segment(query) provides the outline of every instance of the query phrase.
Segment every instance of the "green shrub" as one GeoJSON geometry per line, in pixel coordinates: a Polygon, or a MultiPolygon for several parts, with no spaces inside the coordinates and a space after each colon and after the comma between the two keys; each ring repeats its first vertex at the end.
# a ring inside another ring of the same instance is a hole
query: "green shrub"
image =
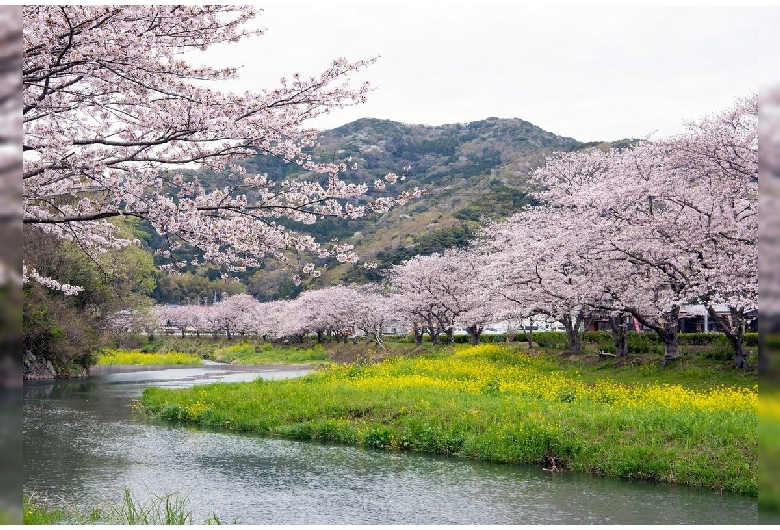
{"type": "Polygon", "coordinates": [[[363,445],[366,447],[376,449],[390,448],[393,444],[394,434],[391,430],[385,427],[372,427],[366,434],[363,441],[363,445]]]}
{"type": "MultiPolygon", "coordinates": [[[[566,333],[546,331],[547,332],[537,332],[533,333],[533,339],[540,347],[554,349],[565,349],[568,345],[566,333]]],[[[527,341],[525,332],[517,335],[516,341],[527,341]]]]}

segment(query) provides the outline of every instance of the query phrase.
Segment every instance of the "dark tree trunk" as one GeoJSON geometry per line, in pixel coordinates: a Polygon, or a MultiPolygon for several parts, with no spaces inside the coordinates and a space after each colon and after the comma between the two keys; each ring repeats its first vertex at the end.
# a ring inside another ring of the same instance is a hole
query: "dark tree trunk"
{"type": "Polygon", "coordinates": [[[617,316],[611,316],[609,321],[611,328],[617,357],[628,357],[627,336],[627,330],[626,315],[621,313],[617,316]]]}
{"type": "Polygon", "coordinates": [[[323,339],[323,331],[321,330],[317,330],[317,343],[322,343],[323,339]]]}
{"type": "Polygon", "coordinates": [[[454,341],[453,335],[454,331],[453,326],[448,321],[441,319],[437,317],[436,319],[438,326],[439,333],[445,333],[445,344],[452,344],[454,341]]]}
{"type": "Polygon", "coordinates": [[[533,347],[533,332],[532,328],[533,324],[531,319],[529,319],[529,327],[528,332],[526,335],[526,337],[528,345],[528,349],[532,349],[533,347]]]}
{"type": "Polygon", "coordinates": [[[421,346],[423,339],[424,332],[423,328],[416,323],[415,322],[413,329],[414,334],[415,338],[415,345],[417,346],[421,346]]]}
{"type": "Polygon", "coordinates": [[[730,312],[730,318],[725,318],[717,313],[712,306],[708,305],[707,309],[710,319],[716,322],[723,331],[732,348],[734,356],[733,366],[736,368],[743,368],[747,367],[747,355],[744,346],[744,323],[746,319],[745,313],[734,308],[729,308],[730,312]]]}
{"type": "Polygon", "coordinates": [[[433,344],[440,344],[439,329],[434,326],[432,317],[429,317],[427,322],[429,335],[431,336],[431,340],[433,344]]]}
{"type": "Polygon", "coordinates": [[[572,319],[570,314],[565,314],[562,319],[563,324],[566,332],[569,351],[574,355],[580,355],[582,351],[583,338],[578,329],[582,320],[578,317],[573,320],[572,319]]]}
{"type": "Polygon", "coordinates": [[[454,328],[451,326],[446,329],[446,336],[447,344],[451,344],[450,345],[454,343],[454,328]]]}
{"type": "Polygon", "coordinates": [[[475,345],[479,344],[480,338],[484,328],[475,324],[467,328],[467,330],[471,336],[471,345],[475,345]]]}
{"type": "Polygon", "coordinates": [[[381,325],[377,327],[373,333],[374,341],[377,345],[384,348],[384,344],[382,331],[382,327],[381,325]]]}
{"type": "Polygon", "coordinates": [[[664,360],[661,367],[665,367],[670,363],[679,357],[678,338],[677,329],[671,330],[664,328],[662,332],[657,332],[664,343],[664,360]]]}
{"type": "Polygon", "coordinates": [[[631,311],[635,318],[643,325],[655,331],[664,344],[664,360],[661,367],[665,367],[679,357],[678,340],[679,306],[675,305],[670,310],[666,312],[655,322],[648,319],[642,314],[635,311],[631,311]]]}

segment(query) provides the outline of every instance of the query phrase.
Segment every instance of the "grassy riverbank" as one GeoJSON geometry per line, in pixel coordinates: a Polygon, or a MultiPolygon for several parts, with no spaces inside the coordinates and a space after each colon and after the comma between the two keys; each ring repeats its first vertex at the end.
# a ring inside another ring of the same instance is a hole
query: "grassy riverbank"
{"type": "Polygon", "coordinates": [[[199,365],[203,363],[202,359],[195,355],[181,352],[172,352],[160,353],[144,352],[136,350],[126,350],[104,349],[98,356],[97,365],[199,365]]]}
{"type": "MultiPolygon", "coordinates": [[[[87,512],[73,508],[64,508],[51,506],[44,500],[39,499],[34,495],[23,495],[23,524],[28,525],[53,525],[57,524],[78,525],[176,525],[193,524],[193,513],[188,507],[188,498],[174,494],[157,496],[146,501],[138,500],[126,487],[121,501],[113,503],[101,508],[94,508],[87,512]]],[[[222,524],[216,514],[212,514],[203,524],[222,524]]]]}
{"type": "Polygon", "coordinates": [[[532,355],[501,345],[486,344],[481,346],[433,349],[421,356],[391,357],[378,364],[336,365],[301,379],[208,385],[180,390],[146,389],[138,406],[148,414],[166,419],[228,429],[305,439],[323,440],[380,448],[446,454],[497,462],[552,466],[618,477],[645,479],[757,495],[757,387],[747,378],[725,371],[723,376],[702,374],[679,367],[689,380],[684,384],[674,383],[674,370],[664,369],[662,378],[652,377],[659,367],[625,366],[610,370],[570,361],[556,355],[532,355]],[[627,379],[631,372],[642,382],[635,384],[617,381],[610,376],[627,379]]]}
{"type": "Polygon", "coordinates": [[[229,340],[224,338],[163,336],[139,344],[133,349],[119,348],[103,349],[98,358],[98,364],[202,364],[202,358],[219,362],[246,365],[277,364],[298,364],[319,365],[329,363],[329,357],[322,345],[314,344],[287,345],[272,343],[258,339],[237,339],[229,340]]]}
{"type": "Polygon", "coordinates": [[[328,357],[322,345],[315,345],[311,347],[289,347],[279,346],[268,343],[251,344],[246,341],[235,345],[216,348],[210,357],[213,361],[249,365],[272,364],[322,364],[327,363],[328,357]]]}

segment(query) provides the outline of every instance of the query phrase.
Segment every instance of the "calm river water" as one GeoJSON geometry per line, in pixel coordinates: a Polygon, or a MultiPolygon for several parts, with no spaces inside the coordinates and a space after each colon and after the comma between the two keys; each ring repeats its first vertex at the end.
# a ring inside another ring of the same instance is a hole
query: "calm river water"
{"type": "Polygon", "coordinates": [[[569,524],[581,523],[628,524],[740,524],[757,522],[757,500],[702,490],[595,477],[577,473],[548,474],[535,467],[495,465],[465,460],[224,433],[159,423],[135,416],[129,406],[146,385],[177,387],[223,380],[295,377],[306,370],[274,369],[235,372],[221,367],[207,367],[100,374],[81,381],[27,382],[24,388],[24,460],[25,490],[47,499],[51,505],[73,505],[88,509],[118,501],[127,485],[138,499],[175,492],[188,497],[195,523],[201,523],[214,511],[222,521],[249,524],[569,524]]]}

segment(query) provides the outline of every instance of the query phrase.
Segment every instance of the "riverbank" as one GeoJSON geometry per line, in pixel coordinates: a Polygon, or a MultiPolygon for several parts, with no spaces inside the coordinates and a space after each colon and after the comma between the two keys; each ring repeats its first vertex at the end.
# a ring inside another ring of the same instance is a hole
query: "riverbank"
{"type": "MultiPolygon", "coordinates": [[[[132,495],[129,488],[125,488],[122,501],[98,508],[93,508],[87,512],[76,509],[51,506],[44,500],[38,499],[36,495],[23,495],[23,524],[28,525],[105,525],[176,525],[193,524],[193,515],[188,506],[188,499],[175,494],[161,495],[146,501],[141,501],[132,495]]],[[[203,524],[222,524],[216,514],[212,514],[203,524]]]]}
{"type": "Polygon", "coordinates": [[[474,347],[429,348],[425,355],[390,357],[376,364],[357,363],[333,366],[298,380],[219,384],[181,390],[146,389],[137,407],[151,416],[218,428],[302,439],[324,440],[376,448],[445,454],[494,462],[538,465],[553,472],[570,469],[603,475],[689,485],[757,497],[757,386],[750,384],[750,375],[723,371],[696,375],[696,370],[680,370],[690,381],[674,383],[675,371],[666,369],[661,378],[652,378],[658,366],[622,366],[610,371],[582,364],[582,371],[561,355],[533,355],[501,345],[486,344],[474,347]],[[609,376],[632,372],[641,383],[618,382],[609,376]]]}

